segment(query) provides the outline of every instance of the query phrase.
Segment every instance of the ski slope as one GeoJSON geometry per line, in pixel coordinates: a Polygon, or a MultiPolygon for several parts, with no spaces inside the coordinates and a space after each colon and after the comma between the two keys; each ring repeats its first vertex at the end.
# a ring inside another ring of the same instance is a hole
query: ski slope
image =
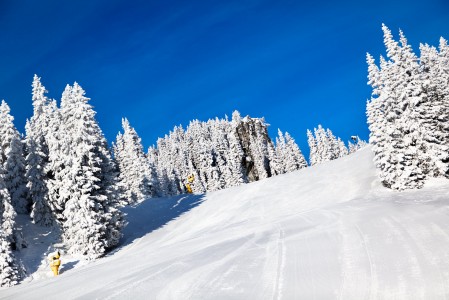
{"type": "Polygon", "coordinates": [[[126,229],[122,247],[101,260],[67,270],[57,277],[36,279],[12,288],[0,290],[0,299],[280,299],[449,299],[449,180],[432,180],[421,190],[398,193],[381,187],[373,166],[371,149],[368,147],[342,159],[242,186],[203,195],[181,196],[168,199],[151,199],[134,208],[127,208],[129,225],[126,229]]]}

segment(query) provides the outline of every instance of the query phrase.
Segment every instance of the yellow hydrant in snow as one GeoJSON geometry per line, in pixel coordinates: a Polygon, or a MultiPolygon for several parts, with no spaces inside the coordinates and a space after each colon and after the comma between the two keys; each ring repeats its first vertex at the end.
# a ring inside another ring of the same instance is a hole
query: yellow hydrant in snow
{"type": "Polygon", "coordinates": [[[52,270],[55,276],[57,276],[59,273],[59,268],[61,264],[60,255],[59,251],[56,252],[49,255],[49,257],[51,270],[52,270]]]}
{"type": "Polygon", "coordinates": [[[189,181],[185,184],[187,191],[187,193],[191,193],[193,192],[192,189],[192,185],[194,181],[194,175],[192,174],[190,175],[189,175],[187,179],[189,181]]]}

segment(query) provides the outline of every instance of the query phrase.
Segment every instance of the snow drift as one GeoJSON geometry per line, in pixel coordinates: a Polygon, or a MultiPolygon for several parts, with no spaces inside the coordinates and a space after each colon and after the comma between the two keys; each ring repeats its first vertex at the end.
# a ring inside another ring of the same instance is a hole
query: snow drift
{"type": "Polygon", "coordinates": [[[447,180],[432,180],[422,190],[397,193],[382,187],[376,177],[371,150],[367,147],[349,156],[320,165],[249,184],[203,195],[182,196],[166,199],[151,199],[134,208],[126,208],[129,224],[120,248],[106,257],[90,264],[69,269],[56,278],[40,279],[14,287],[0,290],[0,299],[443,299],[449,297],[449,184],[447,180]]]}

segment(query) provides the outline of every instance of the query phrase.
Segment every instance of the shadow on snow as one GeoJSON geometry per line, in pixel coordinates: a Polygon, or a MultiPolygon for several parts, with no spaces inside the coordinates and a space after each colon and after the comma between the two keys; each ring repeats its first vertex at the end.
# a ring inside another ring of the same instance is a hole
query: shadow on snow
{"type": "Polygon", "coordinates": [[[72,269],[78,264],[79,260],[74,261],[68,262],[61,264],[61,268],[59,270],[59,274],[62,274],[72,269]]]}
{"type": "Polygon", "coordinates": [[[126,218],[128,225],[123,230],[123,238],[118,246],[121,247],[130,244],[135,240],[162,227],[169,222],[177,218],[200,204],[204,199],[204,195],[198,195],[184,194],[168,198],[150,198],[135,206],[122,208],[122,211],[126,213],[126,218]]]}

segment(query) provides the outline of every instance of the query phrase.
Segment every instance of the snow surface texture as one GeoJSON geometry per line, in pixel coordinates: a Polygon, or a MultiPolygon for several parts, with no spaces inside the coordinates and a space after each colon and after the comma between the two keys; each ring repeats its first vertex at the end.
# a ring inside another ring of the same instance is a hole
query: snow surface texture
{"type": "Polygon", "coordinates": [[[167,199],[151,199],[134,208],[127,208],[129,225],[125,230],[123,246],[107,257],[86,265],[73,267],[54,278],[33,280],[15,287],[0,290],[0,299],[445,299],[449,298],[449,186],[448,180],[433,179],[422,189],[417,191],[395,192],[382,187],[376,176],[371,149],[368,147],[346,157],[309,168],[253,183],[216,192],[201,195],[179,196],[167,199]]]}

